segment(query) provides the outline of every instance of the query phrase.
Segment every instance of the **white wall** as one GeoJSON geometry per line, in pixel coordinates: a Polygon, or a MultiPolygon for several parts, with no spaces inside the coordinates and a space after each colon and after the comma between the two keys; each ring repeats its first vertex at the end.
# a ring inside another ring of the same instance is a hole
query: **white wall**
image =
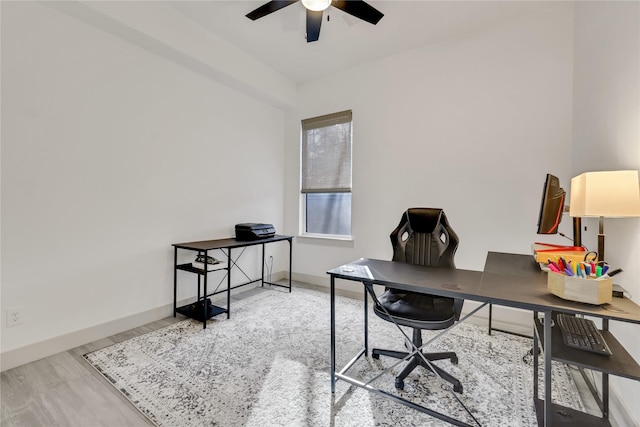
{"type": "MultiPolygon", "coordinates": [[[[237,91],[45,5],[33,2],[2,3],[2,337],[3,369],[10,363],[7,352],[158,308],[167,309],[173,297],[173,243],[231,236],[235,222],[273,222],[278,230],[283,229],[283,159],[284,117],[281,110],[237,91]],[[7,307],[22,307],[23,325],[7,328],[4,321],[7,307]]],[[[178,298],[195,295],[195,277],[184,276],[178,298]]],[[[249,266],[256,264],[258,252],[249,255],[249,266]]]]}
{"type": "MultiPolygon", "coordinates": [[[[575,75],[573,138],[574,142],[572,176],[588,171],[632,169],[640,171],[640,2],[577,2],[575,13],[575,75]]],[[[627,289],[635,302],[640,304],[640,218],[605,219],[606,247],[607,259],[612,265],[622,267],[624,272],[613,280],[627,289]]],[[[613,409],[612,414],[628,413],[634,419],[622,420],[620,425],[640,425],[640,408],[637,403],[640,392],[640,382],[612,377],[611,381],[616,400],[622,399],[624,411],[613,409]]],[[[611,329],[636,360],[640,362],[640,341],[638,337],[638,325],[611,323],[611,329]]],[[[596,249],[597,219],[582,220],[588,228],[583,234],[584,243],[596,249]]]]}
{"type": "MultiPolygon", "coordinates": [[[[443,206],[462,241],[456,260],[460,268],[481,269],[488,250],[527,253],[533,240],[566,243],[566,239],[535,236],[538,205],[545,173],[556,173],[567,190],[571,177],[585,170],[624,168],[640,169],[638,3],[577,2],[574,49],[574,5],[562,2],[531,15],[299,85],[297,108],[284,115],[275,105],[291,105],[291,93],[278,77],[267,94],[255,95],[238,91],[244,82],[218,84],[215,79],[228,68],[204,63],[209,70],[176,64],[177,53],[165,43],[127,43],[116,35],[39,3],[2,3],[2,363],[5,370],[8,352],[169,305],[172,298],[172,242],[229,236],[236,222],[263,220],[290,234],[298,234],[299,198],[299,119],[352,108],[354,115],[354,241],[339,242],[298,238],[294,241],[294,275],[328,286],[325,270],[360,256],[390,258],[388,235],[407,206],[443,206]],[[5,308],[23,307],[24,325],[5,328],[5,308]]],[[[623,285],[638,297],[640,223],[636,220],[610,220],[606,225],[609,258],[624,266],[623,285]]],[[[614,326],[636,358],[640,359],[635,329],[614,326]]],[[[638,382],[614,380],[617,395],[639,396],[638,382]]],[[[119,6],[105,7],[104,13],[127,16],[119,6]]],[[[595,245],[592,222],[584,243],[595,245]]],[[[566,215],[560,229],[570,235],[571,223],[566,215]]]]}
{"type": "MultiPolygon", "coordinates": [[[[570,182],[573,28],[571,4],[563,3],[522,18],[430,45],[300,85],[298,92],[298,109],[287,115],[286,184],[286,222],[291,228],[287,231],[295,234],[298,215],[299,120],[304,118],[349,109],[353,109],[353,243],[335,243],[297,238],[295,271],[328,286],[325,270],[359,257],[391,258],[391,249],[388,236],[406,208],[414,206],[443,207],[460,238],[456,261],[458,268],[482,270],[487,251],[529,253],[532,241],[541,238],[535,234],[540,199],[546,172],[557,174],[565,186],[570,182]]],[[[571,223],[567,218],[562,225],[563,231],[571,235],[571,223]]],[[[544,241],[557,241],[557,236],[544,241]]]]}

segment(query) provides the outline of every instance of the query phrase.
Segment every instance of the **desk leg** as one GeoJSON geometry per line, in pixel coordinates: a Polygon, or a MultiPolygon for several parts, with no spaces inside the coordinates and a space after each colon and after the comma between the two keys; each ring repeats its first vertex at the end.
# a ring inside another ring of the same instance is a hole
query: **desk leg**
{"type": "Polygon", "coordinates": [[[330,348],[330,366],[331,388],[331,393],[335,393],[335,382],[336,384],[335,376],[335,278],[332,274],[331,278],[330,293],[331,306],[330,319],[331,324],[330,331],[331,329],[330,348]]]}
{"type": "Polygon", "coordinates": [[[291,292],[292,288],[292,239],[290,239],[288,240],[289,244],[289,292],[291,292]]]}
{"type": "MultiPolygon", "coordinates": [[[[204,254],[205,270],[203,275],[204,277],[204,283],[203,288],[204,286],[203,293],[204,291],[203,297],[204,295],[203,302],[203,329],[206,329],[207,318],[208,316],[208,311],[206,302],[208,293],[207,286],[207,267],[208,251],[206,250],[205,249],[204,254]]],[[[198,287],[199,289],[199,285],[198,283],[198,287]]]]}
{"type": "Polygon", "coordinates": [[[264,287],[264,279],[265,261],[265,245],[266,244],[262,243],[262,258],[261,277],[261,287],[264,287]]]}
{"type": "Polygon", "coordinates": [[[365,356],[368,356],[368,300],[368,294],[367,290],[366,285],[362,288],[364,288],[364,311],[364,348],[365,356]]]}
{"type": "Polygon", "coordinates": [[[231,282],[231,273],[233,268],[232,265],[231,248],[229,248],[227,253],[228,257],[228,261],[227,282],[227,319],[231,318],[230,317],[230,304],[231,282]]]}
{"type": "Polygon", "coordinates": [[[175,318],[177,314],[177,254],[178,248],[174,246],[174,288],[173,309],[173,317],[175,318]]]}
{"type": "Polygon", "coordinates": [[[533,371],[533,379],[534,377],[533,386],[533,391],[534,403],[538,404],[537,403],[538,398],[539,394],[539,386],[537,378],[538,378],[539,365],[538,361],[539,347],[538,335],[536,331],[536,323],[538,316],[538,312],[533,312],[533,322],[534,326],[533,335],[533,347],[532,351],[533,371]]]}
{"type": "Polygon", "coordinates": [[[551,365],[552,347],[552,333],[551,329],[552,319],[552,311],[545,311],[544,316],[544,367],[545,371],[544,376],[545,393],[544,402],[544,426],[548,427],[552,425],[551,417],[552,413],[552,401],[551,397],[552,389],[551,377],[552,373],[551,365]]]}
{"type": "Polygon", "coordinates": [[[492,304],[489,304],[489,308],[488,323],[488,335],[491,335],[492,331],[492,304]]]}

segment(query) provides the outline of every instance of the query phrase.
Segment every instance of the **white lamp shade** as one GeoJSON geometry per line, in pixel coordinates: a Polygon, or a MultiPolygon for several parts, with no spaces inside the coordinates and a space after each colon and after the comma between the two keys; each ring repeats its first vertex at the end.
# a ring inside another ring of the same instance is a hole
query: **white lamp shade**
{"type": "Polygon", "coordinates": [[[331,0],[301,0],[305,8],[314,11],[322,11],[328,8],[331,4],[331,0]]]}
{"type": "Polygon", "coordinates": [[[629,170],[613,171],[587,172],[571,179],[570,212],[570,217],[635,217],[640,216],[640,184],[638,171],[629,170]]]}

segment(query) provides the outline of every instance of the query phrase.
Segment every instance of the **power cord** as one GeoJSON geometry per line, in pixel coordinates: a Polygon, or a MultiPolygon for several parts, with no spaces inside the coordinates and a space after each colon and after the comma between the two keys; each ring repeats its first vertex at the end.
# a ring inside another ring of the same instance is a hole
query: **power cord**
{"type": "Polygon", "coordinates": [[[270,255],[268,259],[269,260],[265,260],[265,268],[267,271],[267,280],[268,282],[272,282],[272,278],[273,260],[273,256],[270,255]]]}

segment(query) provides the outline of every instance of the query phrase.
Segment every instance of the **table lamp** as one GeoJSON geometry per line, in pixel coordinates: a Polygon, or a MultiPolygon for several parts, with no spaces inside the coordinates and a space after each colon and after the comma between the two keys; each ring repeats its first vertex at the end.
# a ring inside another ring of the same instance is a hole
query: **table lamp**
{"type": "Polygon", "coordinates": [[[604,228],[604,218],[631,217],[640,217],[640,184],[638,171],[627,170],[609,171],[587,172],[571,179],[570,217],[599,217],[598,252],[599,261],[605,261],[604,248],[605,241],[604,228]]]}

